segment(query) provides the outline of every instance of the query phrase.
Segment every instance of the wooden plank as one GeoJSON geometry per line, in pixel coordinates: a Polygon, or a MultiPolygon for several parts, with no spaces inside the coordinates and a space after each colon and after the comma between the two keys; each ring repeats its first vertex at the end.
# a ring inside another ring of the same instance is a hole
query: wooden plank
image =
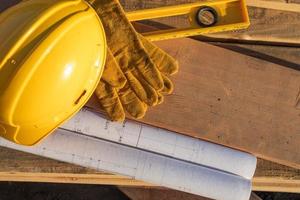
{"type": "MultiPolygon", "coordinates": [[[[300,70],[300,48],[289,47],[280,45],[281,46],[273,45],[260,45],[248,43],[232,43],[232,41],[225,40],[219,40],[215,38],[210,38],[199,36],[201,37],[193,37],[193,39],[198,40],[204,40],[208,43],[217,46],[246,55],[270,62],[289,68],[300,70]]],[[[151,31],[158,30],[154,27],[144,25],[140,23],[133,23],[136,30],[140,32],[151,31]]]]}
{"type": "Polygon", "coordinates": [[[34,182],[53,183],[57,183],[80,184],[87,184],[108,185],[131,186],[154,186],[148,183],[121,176],[108,174],[81,174],[75,173],[77,174],[69,173],[39,173],[33,172],[35,173],[13,172],[0,172],[0,181],[26,182],[34,182]]]}
{"type": "MultiPolygon", "coordinates": [[[[175,93],[168,97],[163,105],[150,109],[145,118],[142,122],[221,144],[253,153],[259,157],[290,166],[300,168],[300,160],[298,149],[300,142],[300,112],[299,105],[300,75],[299,71],[250,57],[227,50],[207,44],[202,43],[189,39],[180,39],[176,40],[159,42],[160,46],[179,60],[181,68],[179,74],[174,77],[175,87],[175,93]]],[[[97,109],[98,105],[93,98],[89,103],[90,107],[97,109]]]]}
{"type": "Polygon", "coordinates": [[[300,183],[299,181],[285,180],[271,179],[259,178],[255,178],[253,181],[252,185],[253,185],[252,189],[255,191],[261,191],[280,192],[299,193],[300,193],[300,183]]]}
{"type": "Polygon", "coordinates": [[[259,159],[258,162],[257,169],[255,173],[255,178],[253,181],[253,190],[256,191],[262,191],[283,192],[300,193],[300,173],[298,174],[300,170],[296,170],[285,166],[276,164],[272,162],[259,159]],[[276,176],[277,176],[279,172],[282,178],[278,178],[277,180],[276,176]]]}

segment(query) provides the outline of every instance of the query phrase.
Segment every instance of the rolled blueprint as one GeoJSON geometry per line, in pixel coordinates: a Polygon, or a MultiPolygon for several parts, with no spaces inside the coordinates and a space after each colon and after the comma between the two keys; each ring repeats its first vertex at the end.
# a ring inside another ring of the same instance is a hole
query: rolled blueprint
{"type": "Polygon", "coordinates": [[[20,146],[0,138],[0,145],[3,146],[47,157],[58,160],[75,164],[82,166],[129,176],[135,179],[144,181],[158,185],[219,200],[248,200],[251,192],[251,181],[242,177],[192,163],[184,161],[147,151],[103,140],[95,137],[69,131],[59,129],[36,146],[30,147],[20,146]]]}
{"type": "Polygon", "coordinates": [[[182,135],[177,133],[154,127],[131,121],[128,121],[122,124],[110,122],[97,113],[83,109],[70,120],[61,127],[64,129],[82,133],[96,137],[134,147],[168,156],[201,165],[210,167],[238,175],[248,179],[253,177],[256,167],[256,157],[250,154],[212,143],[198,139],[182,135]]]}

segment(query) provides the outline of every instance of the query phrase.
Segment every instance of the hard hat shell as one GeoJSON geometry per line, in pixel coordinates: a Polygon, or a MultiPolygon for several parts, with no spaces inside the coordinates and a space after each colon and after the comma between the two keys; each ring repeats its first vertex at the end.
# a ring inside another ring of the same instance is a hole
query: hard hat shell
{"type": "Polygon", "coordinates": [[[104,66],[106,55],[106,46],[105,33],[101,22],[96,12],[84,0],[29,0],[18,4],[0,14],[0,135],[16,143],[27,145],[33,145],[57,128],[61,124],[77,112],[87,101],[95,89],[100,79],[104,66]]]}

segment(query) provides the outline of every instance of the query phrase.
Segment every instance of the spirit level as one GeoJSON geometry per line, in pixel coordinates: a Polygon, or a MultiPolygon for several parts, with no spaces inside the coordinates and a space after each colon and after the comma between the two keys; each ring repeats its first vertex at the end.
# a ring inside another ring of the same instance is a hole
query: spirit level
{"type": "Polygon", "coordinates": [[[205,1],[193,3],[149,9],[139,10],[135,11],[127,12],[127,16],[130,21],[137,21],[151,19],[184,15],[188,15],[190,26],[185,28],[177,28],[165,30],[156,31],[152,32],[148,32],[144,34],[147,38],[153,41],[175,38],[187,37],[202,34],[213,33],[247,28],[250,24],[247,8],[245,0],[213,0],[211,1],[205,1]]]}

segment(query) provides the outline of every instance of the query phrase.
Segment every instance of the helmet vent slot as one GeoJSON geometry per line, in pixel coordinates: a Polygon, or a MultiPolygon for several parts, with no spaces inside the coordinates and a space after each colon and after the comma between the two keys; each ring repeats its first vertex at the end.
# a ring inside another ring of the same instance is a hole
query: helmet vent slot
{"type": "Polygon", "coordinates": [[[85,94],[87,93],[87,90],[84,90],[79,97],[75,102],[75,105],[77,105],[85,94]]]}

